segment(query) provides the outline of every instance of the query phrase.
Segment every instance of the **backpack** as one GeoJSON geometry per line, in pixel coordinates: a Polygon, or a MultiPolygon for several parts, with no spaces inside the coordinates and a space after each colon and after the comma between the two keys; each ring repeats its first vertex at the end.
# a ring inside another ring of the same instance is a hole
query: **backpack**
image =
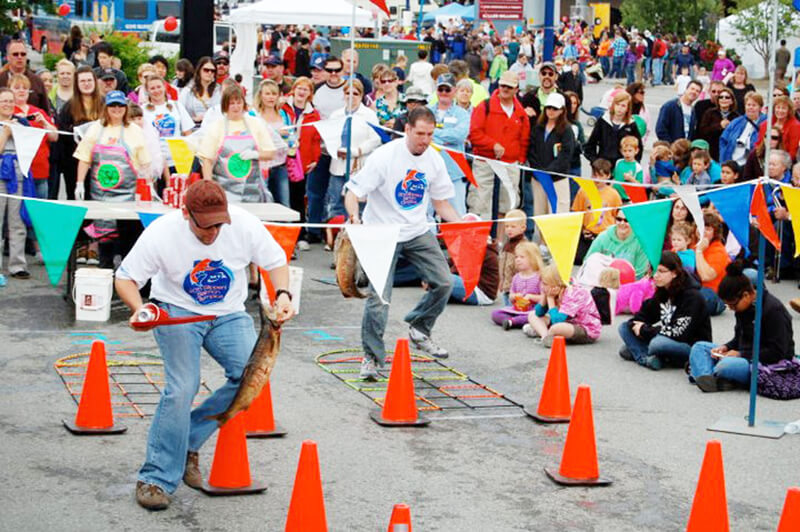
{"type": "Polygon", "coordinates": [[[599,287],[593,287],[590,292],[603,325],[608,325],[612,324],[613,311],[611,307],[611,299],[609,291],[607,288],[599,287]]]}
{"type": "Polygon", "coordinates": [[[781,400],[787,400],[800,398],[800,360],[794,358],[789,360],[783,360],[775,364],[767,365],[759,364],[757,383],[757,388],[758,394],[769,398],[781,400]]]}

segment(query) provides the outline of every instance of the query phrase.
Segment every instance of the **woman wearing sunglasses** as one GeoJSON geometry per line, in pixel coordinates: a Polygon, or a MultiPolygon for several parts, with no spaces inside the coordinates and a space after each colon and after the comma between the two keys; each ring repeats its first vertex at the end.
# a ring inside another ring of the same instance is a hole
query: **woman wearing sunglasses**
{"type": "Polygon", "coordinates": [[[221,88],[216,82],[217,69],[211,57],[206,56],[199,59],[192,81],[184,87],[179,96],[179,101],[187,111],[197,127],[201,124],[206,113],[210,109],[221,102],[221,88]]]}
{"type": "Polygon", "coordinates": [[[598,235],[591,245],[586,254],[585,260],[593,254],[598,253],[619,259],[623,259],[627,261],[633,266],[637,280],[648,274],[650,270],[650,263],[641,245],[633,232],[624,210],[620,209],[617,213],[615,218],[616,224],[610,227],[598,235]]]}
{"type": "Polygon", "coordinates": [[[716,161],[720,161],[720,138],[724,130],[729,126],[732,121],[740,116],[737,107],[734,93],[729,87],[722,87],[717,97],[716,105],[704,113],[698,125],[695,138],[705,139],[709,145],[709,153],[712,159],[716,161]]]}
{"type": "MultiPolygon", "coordinates": [[[[795,111],[793,102],[788,96],[783,95],[773,98],[773,112],[772,125],[780,130],[783,143],[783,148],[789,153],[793,160],[795,160],[798,147],[800,143],[800,122],[794,116],[795,111]]],[[[766,121],[759,127],[759,138],[758,143],[761,144],[766,132],[766,121]]]]}

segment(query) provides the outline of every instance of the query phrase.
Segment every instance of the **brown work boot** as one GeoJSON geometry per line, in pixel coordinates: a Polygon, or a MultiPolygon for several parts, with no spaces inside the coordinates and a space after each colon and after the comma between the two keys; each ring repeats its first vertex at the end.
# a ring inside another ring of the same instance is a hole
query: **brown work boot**
{"type": "Polygon", "coordinates": [[[169,506],[169,498],[162,488],[155,485],[138,481],[136,487],[136,498],[139,505],[146,509],[153,511],[164,510],[169,506]]]}
{"type": "Polygon", "coordinates": [[[199,466],[199,453],[190,451],[187,454],[185,470],[183,477],[183,480],[186,485],[194,489],[200,489],[203,484],[203,478],[199,466]]]}

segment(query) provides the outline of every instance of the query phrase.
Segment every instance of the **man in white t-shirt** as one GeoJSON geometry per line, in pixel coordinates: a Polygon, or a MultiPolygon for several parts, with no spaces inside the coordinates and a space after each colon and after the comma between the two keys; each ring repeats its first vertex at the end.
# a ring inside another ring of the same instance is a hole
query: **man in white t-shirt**
{"type": "MultiPolygon", "coordinates": [[[[402,224],[382,300],[390,302],[397,255],[401,254],[414,265],[428,286],[426,293],[413,310],[403,318],[409,323],[409,337],[415,347],[436,358],[446,358],[448,354],[446,350],[436,345],[430,337],[435,321],[445,308],[451,289],[451,279],[447,263],[437,241],[428,224],[427,214],[430,203],[445,222],[459,221],[460,217],[448,200],[454,196],[454,189],[441,156],[430,147],[436,123],[434,114],[426,107],[418,107],[409,112],[404,138],[400,138],[383,145],[372,153],[361,170],[352,177],[346,185],[345,205],[352,224],[362,223],[359,213],[359,201],[366,201],[363,217],[364,224],[402,224]]],[[[385,358],[383,337],[388,317],[389,305],[384,303],[372,287],[366,303],[362,324],[362,344],[365,352],[360,375],[361,379],[377,379],[376,365],[382,369],[385,358]]]]}
{"type": "Polygon", "coordinates": [[[163,510],[170,504],[167,494],[176,491],[181,479],[190,487],[198,488],[203,484],[198,462],[198,450],[217,428],[217,422],[209,417],[224,411],[234,398],[245,366],[257,339],[252,320],[244,306],[248,289],[248,264],[253,263],[266,269],[276,290],[276,307],[280,323],[293,316],[285,253],[257,218],[236,206],[229,206],[222,186],[210,180],[201,180],[188,188],[183,209],[159,217],[146,228],[116,273],[115,287],[121,299],[132,311],[130,323],[136,322],[143,305],[139,290],[150,279],[151,284],[150,300],[173,317],[215,315],[215,320],[153,328],[163,359],[166,384],[150,428],[145,462],[139,471],[136,491],[137,503],[150,510],[163,510]],[[225,370],[227,382],[192,411],[192,403],[199,388],[201,347],[205,349],[225,370]]]}

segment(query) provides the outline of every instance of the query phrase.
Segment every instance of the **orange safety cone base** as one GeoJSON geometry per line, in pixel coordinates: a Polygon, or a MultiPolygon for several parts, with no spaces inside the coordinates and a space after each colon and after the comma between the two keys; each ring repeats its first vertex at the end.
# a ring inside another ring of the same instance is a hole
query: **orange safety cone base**
{"type": "Polygon", "coordinates": [[[273,426],[274,426],[273,430],[269,431],[261,431],[257,430],[253,431],[246,431],[246,438],[271,438],[282,437],[289,433],[288,431],[278,424],[274,422],[273,426]]]}
{"type": "Polygon", "coordinates": [[[531,418],[540,423],[548,424],[561,423],[569,423],[571,417],[555,417],[543,416],[534,411],[527,408],[523,408],[524,413],[531,418]]]}
{"type": "Polygon", "coordinates": [[[544,471],[551,480],[558,484],[566,486],[573,486],[596,487],[611,485],[613,481],[610,479],[600,477],[596,478],[578,479],[565,477],[559,474],[558,468],[552,469],[544,468],[544,471]]]}
{"type": "Polygon", "coordinates": [[[382,410],[375,410],[369,414],[371,419],[379,425],[389,427],[404,427],[412,426],[421,427],[430,424],[431,420],[425,417],[418,415],[416,420],[405,421],[399,420],[388,420],[384,419],[382,410]]]}
{"type": "Polygon", "coordinates": [[[110,427],[102,428],[90,428],[78,426],[75,422],[64,419],[62,419],[63,425],[67,428],[69,432],[75,435],[96,435],[117,434],[121,434],[127,431],[127,427],[116,423],[110,427]]]}
{"type": "Polygon", "coordinates": [[[260,493],[267,490],[266,484],[254,481],[248,486],[236,488],[224,488],[212,486],[204,481],[201,490],[208,495],[213,496],[225,496],[244,495],[260,493]]]}

